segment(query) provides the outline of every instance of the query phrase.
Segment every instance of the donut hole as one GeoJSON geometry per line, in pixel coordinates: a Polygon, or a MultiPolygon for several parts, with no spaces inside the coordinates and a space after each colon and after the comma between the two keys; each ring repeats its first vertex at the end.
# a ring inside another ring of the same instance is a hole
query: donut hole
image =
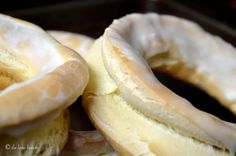
{"type": "Polygon", "coordinates": [[[185,98],[190,101],[193,105],[199,109],[212,114],[220,118],[229,122],[233,122],[236,121],[236,116],[230,111],[224,107],[215,99],[206,93],[206,92],[191,84],[183,81],[179,79],[175,78],[169,74],[162,72],[158,71],[160,72],[155,72],[155,76],[156,76],[158,80],[174,92],[180,96],[185,98]]]}
{"type": "Polygon", "coordinates": [[[80,131],[96,130],[95,129],[95,128],[89,118],[85,111],[83,106],[82,105],[82,97],[79,97],[75,102],[74,104],[69,107],[70,113],[70,117],[71,121],[70,125],[70,129],[80,131]]]}

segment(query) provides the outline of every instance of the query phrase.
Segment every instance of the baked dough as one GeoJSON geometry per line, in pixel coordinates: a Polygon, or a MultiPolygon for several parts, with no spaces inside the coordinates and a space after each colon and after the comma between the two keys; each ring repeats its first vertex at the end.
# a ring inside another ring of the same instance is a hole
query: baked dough
{"type": "Polygon", "coordinates": [[[33,156],[44,155],[46,156],[59,155],[61,151],[66,143],[69,130],[69,115],[68,110],[65,110],[55,119],[51,121],[40,126],[38,126],[26,132],[19,136],[13,136],[5,134],[0,134],[0,155],[3,156],[33,156]]]}
{"type": "MultiPolygon", "coordinates": [[[[70,130],[69,135],[67,142],[67,143],[61,154],[61,156],[71,156],[88,155],[92,155],[113,156],[117,155],[117,154],[110,145],[100,133],[95,130],[93,131],[78,131],[70,130]]],[[[91,38],[87,36],[80,34],[63,31],[53,30],[54,31],[49,31],[47,32],[51,35],[62,44],[74,50],[80,54],[83,58],[87,56],[89,50],[94,42],[94,39],[91,38]]],[[[83,119],[78,120],[79,121],[83,119]]]]}
{"type": "Polygon", "coordinates": [[[64,145],[67,138],[69,121],[68,117],[64,112],[66,108],[70,105],[83,93],[89,77],[88,72],[87,65],[83,59],[74,51],[60,44],[38,26],[15,18],[0,14],[0,86],[1,90],[0,101],[0,133],[1,137],[0,142],[0,155],[39,155],[43,153],[46,155],[54,155],[58,154],[64,145]],[[40,146],[37,150],[19,149],[28,145],[30,149],[35,143],[40,146]],[[9,142],[12,148],[19,145],[18,150],[6,150],[5,145],[9,142]]]}
{"type": "Polygon", "coordinates": [[[155,68],[164,67],[165,70],[169,70],[181,64],[181,68],[175,70],[176,77],[184,79],[200,87],[223,103],[228,108],[235,113],[236,86],[234,70],[236,66],[235,62],[236,58],[235,48],[221,39],[207,33],[197,25],[189,21],[171,16],[152,14],[132,14],[115,21],[106,29],[104,35],[99,39],[95,43],[88,55],[85,59],[89,65],[90,79],[89,83],[83,96],[84,106],[90,118],[94,124],[118,152],[122,155],[152,155],[175,156],[192,155],[190,156],[229,155],[234,156],[236,148],[236,128],[235,124],[225,122],[214,116],[199,110],[192,106],[187,100],[180,97],[161,84],[155,77],[150,67],[155,68]],[[187,75],[181,75],[184,71],[192,71],[187,75]]]}

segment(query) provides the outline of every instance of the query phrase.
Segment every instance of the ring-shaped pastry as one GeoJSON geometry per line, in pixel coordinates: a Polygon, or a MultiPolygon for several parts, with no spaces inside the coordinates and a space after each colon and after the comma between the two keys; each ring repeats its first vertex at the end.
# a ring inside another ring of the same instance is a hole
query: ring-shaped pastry
{"type": "Polygon", "coordinates": [[[28,155],[26,154],[34,155],[45,154],[54,155],[58,153],[64,145],[67,138],[69,123],[69,117],[65,110],[70,105],[83,93],[89,77],[88,72],[87,65],[83,59],[74,51],[64,46],[58,42],[39,27],[33,24],[1,14],[0,17],[0,79],[0,86],[1,90],[0,97],[0,130],[1,140],[0,155],[28,155]],[[9,149],[3,144],[5,139],[5,143],[10,142],[9,149]],[[36,150],[35,145],[38,145],[36,150]]]}
{"type": "Polygon", "coordinates": [[[97,41],[86,59],[89,65],[90,74],[91,78],[84,95],[84,105],[91,119],[95,125],[107,138],[116,150],[122,154],[127,155],[229,155],[235,155],[236,145],[236,128],[235,124],[223,121],[212,115],[197,109],[189,102],[174,93],[159,82],[154,75],[151,68],[157,68],[161,66],[170,70],[180,66],[175,72],[181,78],[200,87],[211,95],[215,97],[233,112],[235,113],[235,101],[236,97],[235,84],[236,55],[236,51],[234,47],[219,38],[207,33],[194,23],[180,18],[169,16],[153,14],[132,14],[115,21],[106,29],[104,35],[97,41]],[[222,64],[227,64],[227,70],[222,64]]]}

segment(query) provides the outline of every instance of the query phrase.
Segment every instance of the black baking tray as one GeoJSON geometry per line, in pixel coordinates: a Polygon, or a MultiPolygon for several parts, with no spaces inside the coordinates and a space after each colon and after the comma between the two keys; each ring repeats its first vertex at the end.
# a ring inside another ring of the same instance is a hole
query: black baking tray
{"type": "MultiPolygon", "coordinates": [[[[205,14],[198,10],[180,1],[168,0],[93,0],[74,0],[66,1],[60,0],[48,4],[36,5],[27,8],[12,10],[3,10],[3,13],[19,18],[32,22],[47,30],[62,30],[80,33],[96,38],[102,35],[105,29],[112,21],[112,20],[123,16],[130,13],[138,12],[142,13],[151,12],[157,12],[161,14],[166,14],[173,15],[189,19],[196,22],[206,30],[212,33],[220,36],[225,40],[236,46],[236,30],[231,26],[235,23],[228,25],[222,21],[205,14]]],[[[184,97],[194,104],[193,105],[204,111],[211,113],[227,121],[236,122],[236,118],[233,114],[223,107],[214,99],[209,96],[204,92],[188,84],[176,79],[162,73],[155,73],[158,79],[177,94],[184,97]]],[[[94,129],[93,125],[90,122],[81,104],[81,100],[80,98],[70,107],[71,111],[72,123],[71,128],[77,130],[90,130],[94,129]]]]}

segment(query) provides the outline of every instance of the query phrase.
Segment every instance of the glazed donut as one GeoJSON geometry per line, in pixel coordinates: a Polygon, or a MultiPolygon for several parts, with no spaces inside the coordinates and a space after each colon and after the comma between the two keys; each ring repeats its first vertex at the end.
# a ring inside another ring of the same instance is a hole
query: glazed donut
{"type": "Polygon", "coordinates": [[[133,14],[114,21],[106,30],[102,37],[96,41],[86,59],[89,66],[90,80],[83,96],[83,104],[90,118],[94,124],[118,152],[122,155],[153,155],[174,156],[192,155],[190,156],[229,155],[234,156],[236,149],[236,124],[226,122],[212,115],[197,109],[191,103],[175,94],[158,81],[152,72],[151,68],[157,68],[162,67],[178,77],[196,85],[200,87],[212,96],[218,99],[225,106],[236,114],[236,87],[235,82],[236,56],[236,52],[235,48],[221,39],[207,33],[194,23],[186,20],[171,16],[152,14],[133,14]]]}
{"type": "MultiPolygon", "coordinates": [[[[95,130],[93,131],[78,131],[70,130],[68,139],[66,144],[61,154],[61,156],[65,156],[92,155],[114,156],[116,155],[116,153],[110,145],[100,133],[95,130]]],[[[87,36],[80,34],[63,31],[54,30],[52,31],[48,31],[49,34],[62,44],[74,50],[82,56],[83,58],[87,56],[89,50],[94,42],[94,39],[91,38],[87,36]]],[[[75,120],[80,121],[82,121],[84,118],[81,116],[75,120]]],[[[80,128],[84,128],[87,126],[82,124],[80,128]]]]}
{"type": "Polygon", "coordinates": [[[68,133],[69,119],[65,109],[75,101],[83,92],[87,83],[89,78],[87,65],[83,59],[74,51],[60,44],[38,26],[24,21],[0,14],[0,68],[1,72],[0,77],[1,94],[0,99],[0,133],[1,137],[0,142],[0,155],[55,155],[59,153],[66,141],[68,133]]]}

